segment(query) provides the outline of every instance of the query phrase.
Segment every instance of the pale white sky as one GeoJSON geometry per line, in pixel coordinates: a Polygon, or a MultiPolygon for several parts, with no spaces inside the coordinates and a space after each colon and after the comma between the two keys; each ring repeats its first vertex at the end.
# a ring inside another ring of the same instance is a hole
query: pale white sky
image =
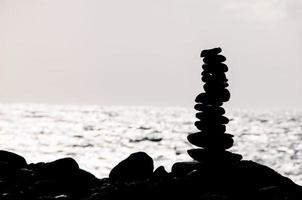
{"type": "Polygon", "coordinates": [[[0,0],[0,103],[15,102],[117,105],[193,106],[195,97],[202,89],[202,83],[200,79],[201,61],[199,54],[202,49],[221,46],[229,67],[228,77],[230,85],[231,99],[226,105],[233,108],[281,108],[302,109],[302,0],[126,0],[0,0]]]}

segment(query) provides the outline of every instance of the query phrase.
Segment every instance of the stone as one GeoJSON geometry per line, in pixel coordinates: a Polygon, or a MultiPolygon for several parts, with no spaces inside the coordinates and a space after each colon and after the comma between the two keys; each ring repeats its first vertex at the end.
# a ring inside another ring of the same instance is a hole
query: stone
{"type": "Polygon", "coordinates": [[[222,72],[211,73],[204,71],[200,74],[202,75],[201,80],[206,83],[209,82],[226,82],[229,80],[225,77],[227,76],[222,72]]]}
{"type": "Polygon", "coordinates": [[[225,57],[222,55],[212,55],[208,56],[205,56],[203,60],[204,63],[209,64],[216,63],[214,64],[218,63],[221,63],[225,61],[226,61],[226,57],[225,57]]]}
{"type": "Polygon", "coordinates": [[[218,93],[224,92],[222,91],[225,90],[227,86],[223,83],[219,84],[210,83],[206,83],[206,85],[205,83],[203,87],[205,91],[205,92],[209,92],[214,91],[218,93]]]}
{"type": "Polygon", "coordinates": [[[200,168],[201,166],[201,164],[200,163],[195,161],[190,161],[192,162],[178,162],[174,163],[171,169],[172,174],[174,174],[176,176],[183,176],[191,172],[196,169],[200,168]]]}
{"type": "Polygon", "coordinates": [[[226,82],[220,81],[211,80],[207,82],[206,82],[203,87],[205,90],[209,90],[219,88],[217,89],[223,88],[221,89],[225,89],[230,85],[226,82]]]}
{"type": "Polygon", "coordinates": [[[152,179],[164,179],[168,177],[169,177],[169,173],[167,172],[163,166],[159,166],[156,170],[155,169],[152,175],[152,179]]]}
{"type": "Polygon", "coordinates": [[[26,160],[21,156],[12,152],[7,151],[3,150],[0,150],[0,162],[2,162],[7,163],[10,168],[12,169],[16,169],[21,168],[26,166],[27,164],[26,160]]]}
{"type": "Polygon", "coordinates": [[[221,101],[217,98],[216,98],[214,94],[210,95],[205,93],[201,93],[198,95],[197,96],[195,100],[196,103],[202,103],[207,104],[214,105],[218,107],[222,105],[221,101]]]}
{"type": "Polygon", "coordinates": [[[228,70],[228,69],[227,65],[226,65],[222,63],[212,63],[210,64],[204,64],[202,65],[202,69],[207,72],[214,74],[216,73],[227,72],[228,70]]]}
{"type": "Polygon", "coordinates": [[[71,200],[74,199],[69,196],[70,195],[63,194],[59,195],[58,195],[54,197],[54,199],[59,200],[71,200]]]}
{"type": "Polygon", "coordinates": [[[194,125],[198,128],[196,129],[203,130],[215,130],[217,127],[217,129],[221,129],[225,127],[218,127],[221,126],[226,126],[224,125],[214,121],[210,121],[210,120],[205,119],[201,121],[201,120],[195,122],[194,125]],[[211,129],[212,128],[214,129],[211,129]]]}
{"type": "Polygon", "coordinates": [[[199,112],[197,113],[196,114],[196,118],[200,119],[201,121],[205,121],[205,125],[208,121],[210,125],[214,123],[212,122],[220,124],[225,124],[229,123],[229,119],[227,117],[223,116],[216,115],[212,113],[199,112]]]}
{"type": "Polygon", "coordinates": [[[190,156],[191,157],[195,160],[197,161],[204,162],[210,161],[211,162],[232,162],[230,163],[238,162],[243,159],[242,155],[233,153],[226,151],[211,151],[204,149],[200,149],[191,149],[187,151],[190,156]]]}
{"type": "Polygon", "coordinates": [[[152,158],[150,156],[143,152],[138,152],[131,154],[129,157],[122,161],[116,166],[112,169],[109,175],[109,179],[113,181],[133,181],[144,180],[148,178],[152,175],[154,166],[152,158]]]}
{"type": "Polygon", "coordinates": [[[194,133],[187,136],[188,141],[192,144],[196,146],[211,149],[215,149],[219,150],[223,149],[227,149],[233,146],[234,140],[232,139],[233,135],[225,133],[218,136],[219,135],[209,134],[205,134],[198,132],[199,133],[194,133]]]}
{"type": "Polygon", "coordinates": [[[221,53],[222,50],[219,46],[218,48],[208,49],[202,51],[200,55],[200,57],[203,57],[213,55],[219,55],[217,54],[221,53]]]}
{"type": "Polygon", "coordinates": [[[70,175],[75,173],[78,172],[79,168],[79,166],[75,160],[73,158],[67,157],[68,158],[64,158],[53,161],[48,163],[42,164],[39,166],[38,171],[44,175],[48,177],[57,178],[63,178],[70,175]]]}
{"type": "Polygon", "coordinates": [[[221,102],[225,102],[229,101],[230,97],[230,92],[226,89],[224,89],[220,91],[208,91],[207,94],[209,96],[213,99],[217,99],[216,100],[221,102]]]}
{"type": "Polygon", "coordinates": [[[196,104],[194,107],[195,110],[200,111],[206,112],[210,113],[208,112],[213,113],[211,112],[218,114],[216,115],[221,115],[225,114],[225,112],[224,108],[220,107],[212,106],[205,104],[196,104]]]}
{"type": "Polygon", "coordinates": [[[196,125],[197,129],[203,132],[207,132],[212,134],[214,135],[218,134],[222,134],[226,132],[226,127],[225,125],[217,124],[200,124],[200,121],[196,121],[198,122],[195,122],[195,127],[196,125]]]}

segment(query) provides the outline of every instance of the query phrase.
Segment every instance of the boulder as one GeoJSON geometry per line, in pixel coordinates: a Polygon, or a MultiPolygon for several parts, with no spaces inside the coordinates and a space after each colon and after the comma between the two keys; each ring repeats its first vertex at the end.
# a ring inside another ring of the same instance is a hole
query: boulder
{"type": "Polygon", "coordinates": [[[16,169],[24,167],[27,165],[26,161],[23,157],[12,152],[7,151],[3,150],[0,150],[0,162],[7,163],[10,168],[12,169],[16,169]]]}
{"type": "Polygon", "coordinates": [[[116,166],[112,169],[109,175],[109,179],[112,181],[127,181],[127,182],[143,180],[148,178],[152,175],[154,167],[152,158],[150,156],[143,152],[138,152],[131,154],[129,157],[122,161],[116,166]]]}

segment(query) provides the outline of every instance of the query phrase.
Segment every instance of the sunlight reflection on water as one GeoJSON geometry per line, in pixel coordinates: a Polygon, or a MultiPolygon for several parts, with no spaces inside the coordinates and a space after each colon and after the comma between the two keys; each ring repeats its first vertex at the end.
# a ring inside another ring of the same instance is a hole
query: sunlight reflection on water
{"type": "MultiPolygon", "coordinates": [[[[195,111],[191,109],[179,108],[133,107],[72,106],[25,104],[0,104],[0,148],[21,154],[30,162],[50,161],[67,156],[75,158],[81,167],[93,173],[99,178],[107,177],[110,170],[119,162],[130,154],[137,151],[145,151],[154,159],[156,167],[162,165],[169,171],[174,162],[192,160],[186,153],[187,149],[194,148],[186,139],[187,134],[197,131],[193,124],[195,120],[195,111]]],[[[279,113],[265,112],[261,113],[246,111],[239,111],[225,114],[232,120],[228,126],[228,132],[235,135],[235,144],[231,151],[241,153],[246,158],[269,166],[292,179],[298,184],[302,184],[302,164],[301,160],[302,152],[302,133],[302,113],[285,112],[279,113]]]]}

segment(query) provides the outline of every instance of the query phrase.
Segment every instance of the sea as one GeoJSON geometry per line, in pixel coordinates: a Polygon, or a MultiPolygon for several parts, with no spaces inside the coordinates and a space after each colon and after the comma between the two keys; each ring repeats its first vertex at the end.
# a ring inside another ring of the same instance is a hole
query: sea
{"type": "MultiPolygon", "coordinates": [[[[82,169],[89,171],[99,178],[108,177],[110,170],[122,160],[126,158],[133,152],[144,151],[153,158],[155,167],[164,166],[166,170],[170,171],[173,163],[193,160],[187,155],[187,150],[195,147],[188,142],[186,138],[188,134],[198,132],[194,125],[195,113],[193,109],[174,107],[122,106],[72,105],[21,104],[20,104],[0,104],[0,149],[14,152],[23,156],[28,163],[47,162],[66,157],[73,157],[82,169]]],[[[269,166],[281,174],[290,178],[298,184],[302,185],[302,112],[284,111],[266,111],[234,110],[225,114],[231,121],[227,126],[227,132],[233,134],[235,142],[230,151],[241,154],[244,159],[254,161],[269,166]]]]}

